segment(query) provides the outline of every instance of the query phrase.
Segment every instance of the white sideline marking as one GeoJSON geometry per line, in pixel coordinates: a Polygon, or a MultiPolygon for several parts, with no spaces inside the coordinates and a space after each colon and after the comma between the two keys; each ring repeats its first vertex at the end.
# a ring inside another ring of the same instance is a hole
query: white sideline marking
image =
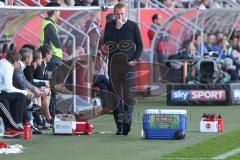
{"type": "Polygon", "coordinates": [[[238,153],[240,153],[240,148],[237,148],[235,149],[225,153],[213,158],[213,159],[218,160],[222,160],[229,157],[234,155],[238,153]]]}
{"type": "Polygon", "coordinates": [[[180,157],[182,158],[176,157],[174,158],[160,158],[160,160],[208,160],[213,158],[184,158],[180,157]]]}

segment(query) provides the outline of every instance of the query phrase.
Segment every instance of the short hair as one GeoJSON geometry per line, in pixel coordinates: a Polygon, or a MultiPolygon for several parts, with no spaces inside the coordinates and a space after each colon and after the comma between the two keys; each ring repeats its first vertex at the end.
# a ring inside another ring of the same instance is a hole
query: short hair
{"type": "Polygon", "coordinates": [[[33,61],[35,61],[41,57],[42,55],[42,54],[39,50],[35,50],[34,52],[33,50],[33,61]]]}
{"type": "Polygon", "coordinates": [[[36,47],[34,45],[30,44],[24,44],[21,49],[24,48],[28,48],[32,50],[32,51],[36,49],[36,47]]]}
{"type": "MultiPolygon", "coordinates": [[[[50,2],[45,6],[48,7],[58,7],[61,5],[57,2],[53,1],[54,2],[50,2]]],[[[52,17],[55,11],[48,11],[47,13],[48,17],[52,17]]]]}
{"type": "Polygon", "coordinates": [[[21,56],[21,60],[23,61],[27,60],[25,59],[29,57],[32,56],[32,50],[28,48],[21,48],[19,52],[19,53],[21,56]]]}
{"type": "Polygon", "coordinates": [[[152,22],[154,22],[154,20],[158,19],[158,16],[162,17],[158,14],[154,14],[152,17],[152,22]]]}
{"type": "Polygon", "coordinates": [[[233,34],[230,38],[230,40],[238,39],[239,41],[239,37],[234,35],[233,34]]]}
{"type": "Polygon", "coordinates": [[[7,51],[6,59],[12,64],[16,63],[15,62],[20,60],[21,59],[21,55],[19,54],[15,51],[9,51],[8,53],[7,51]]]}
{"type": "Polygon", "coordinates": [[[185,40],[182,44],[182,49],[188,49],[189,45],[193,42],[192,39],[187,39],[189,40],[185,40]]]}
{"type": "Polygon", "coordinates": [[[128,8],[127,7],[124,3],[119,2],[121,3],[117,3],[114,7],[114,12],[116,8],[120,9],[124,8],[128,8]]]}
{"type": "Polygon", "coordinates": [[[52,47],[51,49],[50,45],[45,44],[41,46],[40,46],[39,50],[42,54],[42,58],[45,58],[47,54],[48,54],[52,51],[52,47]]]}

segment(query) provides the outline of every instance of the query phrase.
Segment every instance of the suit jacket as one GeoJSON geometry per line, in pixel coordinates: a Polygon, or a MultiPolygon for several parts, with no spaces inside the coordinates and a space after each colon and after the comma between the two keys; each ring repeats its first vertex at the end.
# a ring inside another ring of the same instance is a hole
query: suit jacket
{"type": "Polygon", "coordinates": [[[13,78],[13,85],[17,88],[27,90],[25,89],[29,89],[33,92],[35,92],[35,86],[33,85],[28,81],[27,80],[24,74],[21,66],[17,67],[19,68],[14,69],[13,78]]]}
{"type": "Polygon", "coordinates": [[[40,67],[39,65],[34,71],[33,76],[34,79],[44,80],[48,80],[49,78],[47,72],[47,68],[46,70],[47,66],[46,67],[43,61],[40,67]]]}
{"type": "Polygon", "coordinates": [[[41,87],[46,86],[45,82],[42,81],[36,82],[33,81],[33,77],[34,69],[33,65],[29,65],[31,66],[26,66],[26,67],[23,72],[24,72],[24,74],[27,80],[34,85],[38,87],[41,87]]]}

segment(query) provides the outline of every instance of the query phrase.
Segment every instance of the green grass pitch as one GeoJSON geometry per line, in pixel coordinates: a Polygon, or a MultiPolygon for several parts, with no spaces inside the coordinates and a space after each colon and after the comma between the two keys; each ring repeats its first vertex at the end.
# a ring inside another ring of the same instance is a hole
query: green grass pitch
{"type": "MultiPolygon", "coordinates": [[[[240,106],[196,106],[192,107],[180,106],[166,106],[165,97],[152,97],[138,100],[138,102],[134,109],[134,120],[132,130],[128,136],[116,136],[115,133],[116,130],[112,115],[104,115],[93,120],[95,134],[90,136],[83,135],[69,136],[52,135],[52,131],[45,131],[45,134],[41,135],[34,135],[30,141],[0,139],[8,144],[22,144],[24,147],[24,153],[16,155],[0,155],[0,160],[153,160],[180,156],[184,158],[191,157],[199,158],[203,157],[212,157],[232,149],[238,146],[240,142],[239,135],[240,130],[239,120],[240,106]],[[147,109],[155,109],[153,108],[164,109],[186,109],[188,112],[188,125],[185,139],[181,140],[146,140],[141,138],[142,123],[141,118],[142,113],[147,109]],[[209,113],[219,113],[223,114],[225,132],[221,133],[199,133],[199,122],[203,113],[209,113]],[[103,132],[107,130],[106,134],[97,134],[97,132],[103,132]],[[222,147],[214,147],[210,146],[214,144],[222,147]]],[[[240,155],[235,155],[229,159],[233,158],[240,155]]]]}

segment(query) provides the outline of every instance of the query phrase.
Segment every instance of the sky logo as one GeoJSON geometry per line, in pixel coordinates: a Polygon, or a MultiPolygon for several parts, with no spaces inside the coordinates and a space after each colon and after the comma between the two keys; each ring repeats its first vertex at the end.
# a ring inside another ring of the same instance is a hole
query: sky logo
{"type": "Polygon", "coordinates": [[[184,101],[189,99],[189,91],[187,90],[172,90],[171,93],[171,100],[174,101],[184,101]]]}

